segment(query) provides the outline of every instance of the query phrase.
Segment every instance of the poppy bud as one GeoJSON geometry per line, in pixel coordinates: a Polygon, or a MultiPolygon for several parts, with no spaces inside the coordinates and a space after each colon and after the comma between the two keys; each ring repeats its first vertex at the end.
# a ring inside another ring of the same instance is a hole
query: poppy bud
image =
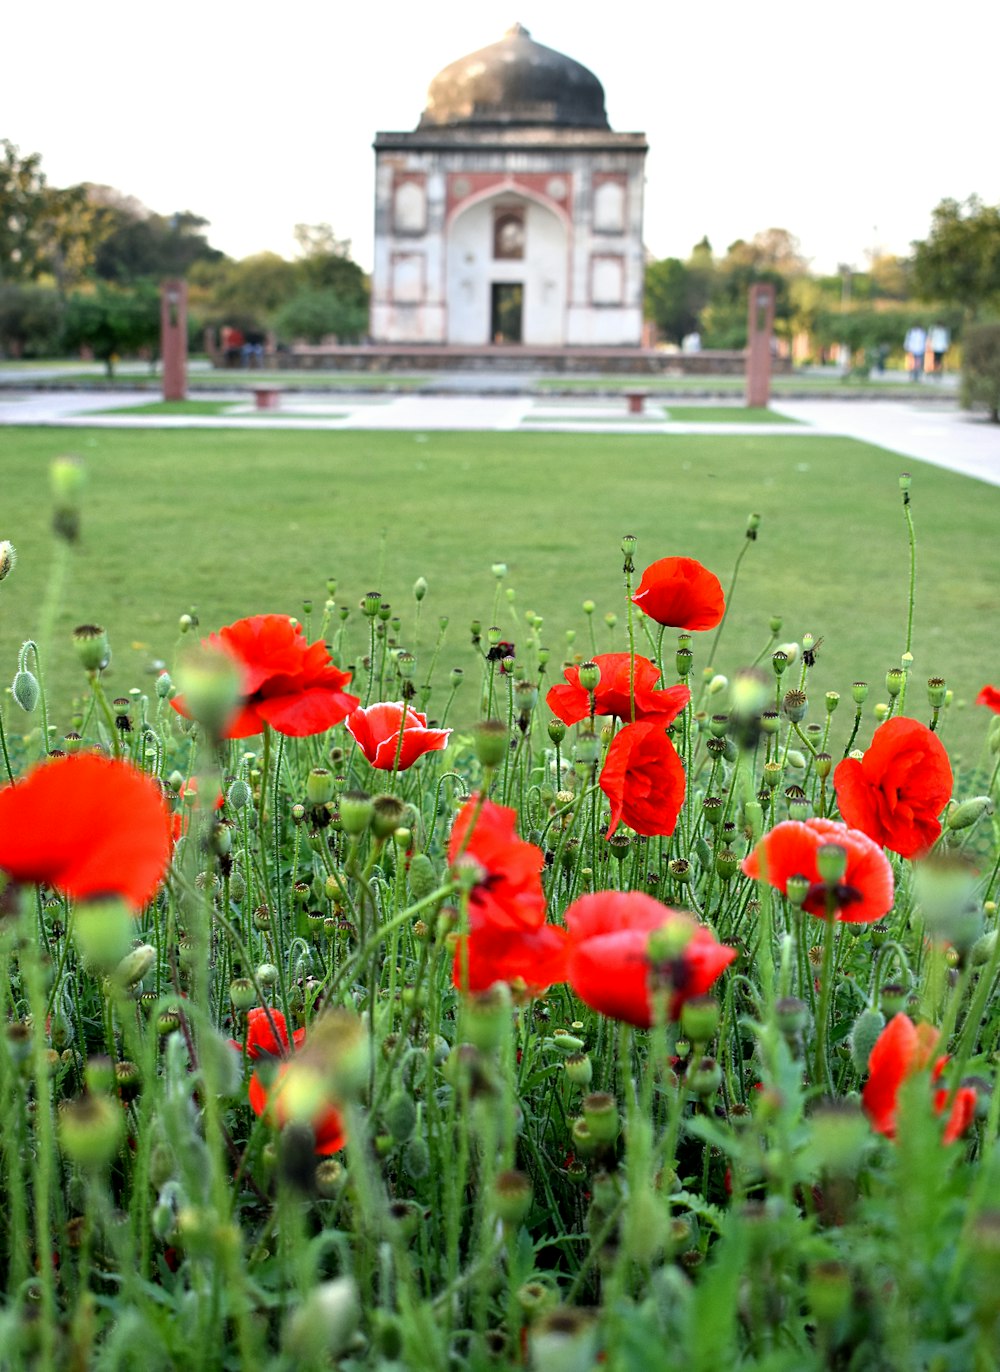
{"type": "Polygon", "coordinates": [[[410,1138],[415,1128],[417,1120],[417,1111],[412,1097],[404,1091],[396,1091],[388,1100],[384,1115],[385,1124],[396,1143],[403,1143],[410,1138]]]}
{"type": "Polygon", "coordinates": [[[710,996],[698,996],[685,1001],[681,1008],[680,1023],[682,1033],[695,1043],[704,1044],[713,1038],[718,1028],[720,1019],[720,1008],[717,1000],[710,996]]]}
{"type": "Polygon", "coordinates": [[[102,626],[86,624],[75,628],[73,632],[73,644],[79,661],[87,672],[97,672],[105,669],[110,662],[111,652],[107,633],[102,626]]]}
{"type": "Polygon", "coordinates": [[[413,585],[412,591],[414,598],[418,603],[422,601],[426,595],[428,588],[428,582],[423,576],[419,576],[415,581],[413,585]]]}
{"type": "Polygon", "coordinates": [[[617,1106],[614,1098],[606,1093],[601,1092],[587,1095],[581,1103],[582,1116],[591,1137],[598,1144],[609,1144],[614,1142],[620,1132],[620,1123],[617,1106]]]}
{"type": "Polygon", "coordinates": [[[369,795],[362,791],[348,791],[341,797],[339,807],[340,822],[343,832],[353,837],[359,837],[367,831],[373,819],[374,805],[369,795]]]}
{"type": "Polygon", "coordinates": [[[60,1105],[58,1120],[59,1139],[62,1150],[69,1159],[83,1168],[97,1170],[107,1164],[115,1155],[122,1135],[124,1121],[120,1107],[108,1095],[88,1093],[76,1100],[60,1105]]]}
{"type": "Polygon", "coordinates": [[[499,982],[488,990],[472,995],[467,999],[462,1025],[463,1034],[476,1048],[485,1053],[491,1052],[500,1044],[511,1017],[511,999],[509,987],[504,982],[499,982]]]}
{"type": "Polygon", "coordinates": [[[860,1073],[867,1073],[870,1055],[886,1023],[885,1016],[877,1009],[866,1009],[856,1019],[851,1030],[850,1039],[851,1058],[856,1070],[860,1073]]]}
{"type": "Polygon", "coordinates": [[[601,670],[598,664],[592,660],[582,664],[579,669],[579,684],[585,690],[592,693],[597,689],[601,680],[601,670]]]}
{"type": "Polygon", "coordinates": [[[743,816],[745,828],[749,831],[750,840],[755,842],[762,836],[764,827],[764,809],[759,800],[754,799],[746,802],[743,807],[743,816]]]}
{"type": "Polygon", "coordinates": [[[429,1175],[431,1163],[429,1149],[425,1140],[419,1136],[413,1136],[407,1141],[402,1154],[402,1164],[405,1171],[412,1180],[420,1180],[429,1175]]]}
{"type": "Polygon", "coordinates": [[[481,765],[486,768],[495,768],[503,761],[508,749],[508,732],[505,724],[499,720],[490,719],[478,722],[473,729],[474,744],[477,757],[481,765]]]}
{"type": "Polygon", "coordinates": [[[806,1303],[816,1323],[821,1326],[836,1324],[849,1310],[852,1300],[852,1285],[850,1271],[846,1264],[833,1260],[812,1263],[806,1271],[805,1286],[806,1303]]]}
{"type": "Polygon", "coordinates": [[[111,975],[111,980],[121,988],[130,988],[140,982],[154,964],[157,956],[155,948],[147,944],[142,944],[123,957],[118,964],[111,975]]]}
{"type": "Polygon", "coordinates": [[[992,930],[982,935],[973,945],[970,956],[970,960],[973,966],[982,966],[989,962],[993,955],[998,938],[998,930],[992,930]]]}
{"type": "Polygon", "coordinates": [[[788,1039],[793,1039],[800,1034],[805,1027],[808,1020],[808,1008],[805,1002],[798,998],[789,996],[779,999],[775,1004],[775,1014],[776,1022],[781,1033],[788,1039]]]}
{"type": "Polygon", "coordinates": [[[946,820],[947,826],[950,830],[955,831],[971,827],[982,817],[993,813],[993,806],[991,798],[987,795],[980,795],[953,806],[948,810],[946,820]]]}
{"type": "Polygon", "coordinates": [[[495,1177],[493,1195],[496,1214],[505,1224],[515,1226],[525,1219],[531,1207],[533,1196],[533,1189],[530,1179],[523,1173],[512,1168],[501,1172],[495,1177]]]}
{"type": "Polygon", "coordinates": [[[415,902],[421,900],[432,893],[437,884],[437,876],[432,861],[426,853],[415,853],[410,861],[408,875],[409,888],[411,899],[415,902]]]}
{"type": "Polygon", "coordinates": [[[590,1086],[593,1075],[593,1068],[591,1060],[587,1052],[574,1052],[564,1061],[564,1069],[567,1079],[575,1085],[585,1088],[590,1086]]]}
{"type": "Polygon", "coordinates": [[[252,795],[250,787],[244,779],[237,777],[230,785],[227,795],[228,804],[235,810],[239,811],[247,806],[252,801],[252,795]]]}
{"type": "Polygon", "coordinates": [[[91,971],[106,971],[117,966],[130,950],[134,922],[124,901],[113,898],[103,900],[92,900],[79,904],[73,923],[73,937],[84,965],[91,971]]]}
{"type": "Polygon", "coordinates": [[[19,670],[14,677],[11,689],[12,695],[16,703],[27,713],[33,712],[37,705],[40,697],[40,688],[37,678],[29,670],[19,670]]]}
{"type": "Polygon", "coordinates": [[[8,539],[0,541],[0,581],[4,580],[10,573],[16,564],[16,550],[8,539]]]}
{"type": "Polygon", "coordinates": [[[816,850],[816,864],[819,875],[826,885],[831,888],[835,887],[843,880],[847,864],[847,850],[842,846],[835,843],[823,843],[816,850]]]}
{"type": "Polygon", "coordinates": [[[288,1317],[282,1335],[282,1349],[293,1365],[312,1366],[328,1365],[346,1350],[352,1339],[361,1317],[361,1304],[357,1286],[352,1277],[341,1277],[314,1285],[302,1302],[288,1317]]]}
{"type": "Polygon", "coordinates": [[[309,771],[306,781],[306,797],[309,804],[314,807],[325,805],[333,799],[335,792],[335,784],[333,775],[328,769],[316,767],[309,771]]]}

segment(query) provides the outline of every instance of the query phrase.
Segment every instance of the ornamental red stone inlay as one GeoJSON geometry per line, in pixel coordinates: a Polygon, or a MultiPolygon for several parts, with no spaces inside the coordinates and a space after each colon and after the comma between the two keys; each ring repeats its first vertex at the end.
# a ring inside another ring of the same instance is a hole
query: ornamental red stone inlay
{"type": "Polygon", "coordinates": [[[480,197],[488,191],[517,193],[521,191],[541,199],[559,213],[565,214],[572,195],[572,175],[563,172],[555,173],[551,171],[536,173],[471,172],[457,172],[448,174],[447,191],[447,213],[449,217],[465,202],[480,197]],[[569,188],[564,202],[556,201],[548,194],[547,187],[556,174],[569,188]],[[461,194],[456,194],[456,183],[460,183],[461,194]]]}

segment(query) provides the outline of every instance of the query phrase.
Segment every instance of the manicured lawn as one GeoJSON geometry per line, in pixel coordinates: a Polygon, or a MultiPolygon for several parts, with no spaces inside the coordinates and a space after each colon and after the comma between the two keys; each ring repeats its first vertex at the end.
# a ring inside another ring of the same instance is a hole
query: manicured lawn
{"type": "MultiPolygon", "coordinates": [[[[84,684],[68,642],[73,625],[92,621],[109,627],[114,654],[108,688],[116,694],[150,681],[142,672],[153,657],[171,661],[178,643],[177,617],[196,604],[203,631],[262,610],[301,613],[303,597],[312,597],[318,624],[328,576],[337,578],[337,602],[356,610],[361,595],[377,586],[402,617],[404,642],[412,641],[414,579],[428,578],[417,655],[425,670],[439,615],[451,616],[440,668],[476,668],[468,631],[472,617],[491,623],[497,585],[490,564],[507,562],[513,607],[501,595],[498,621],[506,637],[518,641],[526,609],[542,614],[555,677],[567,648],[566,629],[577,632],[572,651],[591,652],[582,601],[593,598],[598,650],[624,647],[625,608],[619,542],[625,532],[638,536],[637,569],[666,554],[691,554],[715,570],[727,587],[750,510],[762,514],[759,539],[747,552],[715,667],[728,673],[756,658],[769,641],[768,618],[782,614],[781,640],[822,635],[811,718],[822,718],[822,691],[836,688],[848,710],[850,683],[858,677],[872,682],[871,702],[884,697],[884,672],[898,663],[905,642],[908,552],[897,474],[911,469],[919,564],[910,709],[925,715],[923,680],[945,675],[963,702],[1000,673],[992,626],[1000,609],[999,490],[847,439],[808,436],[624,435],[118,430],[10,429],[4,433],[3,528],[19,551],[17,568],[0,589],[0,668],[11,680],[21,640],[37,635],[51,557],[47,464],[58,453],[77,453],[89,470],[82,536],[59,599],[49,676],[59,731],[67,726],[69,696],[84,684]],[[607,610],[619,615],[614,637],[602,621],[607,610]]],[[[982,711],[968,709],[947,722],[946,737],[970,742],[983,737],[982,711]]],[[[8,699],[4,710],[15,731],[28,721],[8,699]]],[[[696,642],[696,672],[706,663],[711,635],[696,642]]]]}
{"type": "Polygon", "coordinates": [[[200,415],[214,416],[228,414],[233,408],[234,402],[230,401],[189,399],[182,401],[163,401],[109,408],[95,412],[102,415],[137,415],[187,416],[200,415]]]}

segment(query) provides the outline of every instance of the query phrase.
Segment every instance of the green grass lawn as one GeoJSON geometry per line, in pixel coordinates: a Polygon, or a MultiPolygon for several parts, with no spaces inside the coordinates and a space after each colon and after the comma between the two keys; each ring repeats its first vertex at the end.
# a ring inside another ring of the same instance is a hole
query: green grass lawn
{"type": "MultiPolygon", "coordinates": [[[[166,416],[190,417],[195,416],[223,417],[236,415],[242,419],[259,415],[270,418],[281,417],[282,409],[259,410],[247,407],[249,402],[245,400],[202,400],[189,398],[183,401],[163,401],[115,407],[93,412],[102,415],[166,416]]],[[[324,419],[344,417],[344,412],[323,409],[319,411],[324,419]]],[[[308,413],[285,410],[285,417],[300,419],[308,417],[308,413]]]]}
{"type": "MultiPolygon", "coordinates": [[[[897,477],[912,469],[919,566],[914,642],[916,683],[941,673],[965,702],[1000,670],[993,628],[1000,605],[999,490],[851,440],[810,436],[552,434],[105,430],[21,428],[5,431],[3,528],[19,552],[17,567],[0,588],[0,672],[13,679],[20,642],[37,634],[52,554],[46,465],[57,454],[75,453],[89,472],[82,533],[59,600],[49,675],[57,724],[66,727],[68,697],[84,684],[68,643],[73,625],[92,621],[109,627],[114,653],[108,689],[117,694],[149,680],[141,674],[153,657],[171,661],[178,643],[177,617],[195,604],[205,633],[240,616],[266,611],[300,613],[304,596],[323,606],[326,577],[337,577],[337,601],[353,611],[364,592],[377,587],[403,617],[404,639],[411,639],[414,579],[428,578],[418,655],[423,666],[439,615],[451,616],[441,667],[475,667],[467,629],[473,616],[491,623],[496,585],[490,564],[506,561],[516,601],[501,600],[500,627],[516,642],[527,609],[543,615],[554,677],[566,649],[566,629],[576,630],[575,650],[591,651],[582,601],[595,600],[599,650],[623,648],[625,611],[619,542],[627,531],[638,536],[637,569],[668,553],[692,555],[714,569],[727,587],[750,510],[762,514],[759,540],[748,550],[715,666],[726,673],[754,659],[767,642],[770,615],[784,616],[781,639],[797,639],[807,630],[824,639],[814,677],[813,717],[822,716],[821,691],[836,688],[846,697],[856,677],[872,681],[872,702],[883,697],[884,672],[900,661],[906,625],[908,551],[897,477]],[[602,620],[608,610],[620,617],[614,639],[602,620]]],[[[983,736],[985,711],[956,711],[946,730],[970,745],[983,736]]],[[[712,636],[696,642],[696,671],[704,666],[712,636]]],[[[26,723],[9,699],[4,710],[14,730],[26,723]]],[[[910,696],[912,711],[926,713],[919,684],[910,696]]]]}

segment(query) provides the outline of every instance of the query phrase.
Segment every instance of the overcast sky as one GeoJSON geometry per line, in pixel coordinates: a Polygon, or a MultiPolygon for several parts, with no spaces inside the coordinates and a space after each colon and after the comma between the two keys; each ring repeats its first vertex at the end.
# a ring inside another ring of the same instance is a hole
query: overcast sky
{"type": "Polygon", "coordinates": [[[210,220],[209,241],[236,258],[267,249],[292,257],[294,224],[329,222],[367,269],[372,264],[373,134],[416,126],[431,78],[446,64],[497,39],[517,19],[540,41],[590,66],[604,84],[611,127],[648,134],[645,240],[654,256],[684,256],[705,233],[719,253],[733,240],[776,225],[796,234],[816,270],[834,270],[839,261],[862,267],[873,247],[901,254],[928,231],[932,208],[945,196],[1000,202],[997,65],[1000,7],[992,0],[891,3],[886,0],[842,0],[835,5],[781,0],[654,0],[599,4],[592,0],[455,0],[277,3],[179,0],[154,5],[121,0],[50,0],[45,5],[7,5],[0,31],[4,59],[0,90],[0,136],[41,155],[50,185],[89,181],[113,185],[162,213],[188,208],[210,220]]]}

